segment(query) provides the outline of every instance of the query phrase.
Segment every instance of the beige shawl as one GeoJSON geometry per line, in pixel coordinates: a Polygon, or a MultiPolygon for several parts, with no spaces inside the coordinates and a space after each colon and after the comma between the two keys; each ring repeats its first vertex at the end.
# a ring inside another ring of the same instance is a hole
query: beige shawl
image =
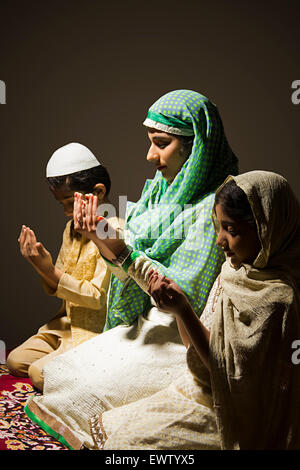
{"type": "Polygon", "coordinates": [[[253,265],[242,264],[238,269],[232,267],[228,261],[224,263],[221,273],[222,292],[219,297],[212,326],[210,344],[211,374],[214,404],[222,448],[227,449],[300,449],[300,366],[292,363],[292,342],[300,339],[300,297],[299,293],[300,277],[300,211],[299,204],[285,179],[277,174],[263,171],[253,171],[233,178],[241,189],[246,193],[255,217],[262,248],[253,265]]]}

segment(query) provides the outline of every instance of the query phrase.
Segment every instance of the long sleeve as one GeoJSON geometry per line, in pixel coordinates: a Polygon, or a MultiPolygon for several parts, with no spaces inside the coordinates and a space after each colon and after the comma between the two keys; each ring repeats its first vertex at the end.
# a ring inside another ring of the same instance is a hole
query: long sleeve
{"type": "Polygon", "coordinates": [[[71,275],[65,272],[63,274],[60,279],[55,295],[59,298],[76,304],[80,306],[95,309],[99,309],[106,304],[106,293],[109,285],[110,273],[105,263],[99,254],[97,260],[96,269],[92,280],[76,279],[71,275]]]}
{"type": "MultiPolygon", "coordinates": [[[[57,267],[60,271],[64,271],[65,248],[65,245],[68,238],[68,235],[70,231],[70,223],[67,223],[66,227],[65,228],[63,236],[63,240],[57,259],[55,263],[55,267],[57,267]]],[[[41,279],[41,283],[45,293],[51,296],[55,296],[56,294],[56,290],[51,287],[42,277],[41,279]]]]}
{"type": "Polygon", "coordinates": [[[113,264],[105,258],[104,259],[109,268],[116,277],[123,282],[124,288],[126,287],[130,278],[134,280],[139,287],[145,292],[148,293],[148,276],[150,271],[153,270],[160,273],[159,266],[149,259],[143,253],[133,251],[126,260],[127,261],[121,265],[123,266],[117,266],[113,264]]]}
{"type": "Polygon", "coordinates": [[[142,253],[137,252],[133,252],[131,257],[127,260],[129,265],[118,267],[105,260],[108,265],[112,268],[112,277],[110,285],[110,293],[108,303],[108,313],[105,326],[104,331],[108,330],[121,323],[125,324],[129,324],[133,322],[135,318],[137,309],[141,309],[141,313],[148,310],[151,305],[151,298],[148,293],[147,280],[150,269],[158,270],[156,265],[142,253]],[[141,293],[143,297],[143,306],[140,305],[141,293]],[[126,276],[122,281],[121,276],[126,276]]]}
{"type": "Polygon", "coordinates": [[[144,255],[141,254],[135,258],[128,268],[127,273],[147,294],[148,290],[148,279],[149,273],[152,269],[157,272],[160,272],[157,265],[155,264],[144,255]]]}
{"type": "Polygon", "coordinates": [[[102,258],[98,250],[92,241],[84,241],[80,239],[71,238],[71,220],[66,225],[63,236],[63,240],[55,265],[63,273],[58,283],[56,291],[53,289],[42,280],[43,287],[47,294],[55,296],[69,303],[75,304],[79,306],[97,310],[103,307],[106,303],[110,277],[110,272],[102,258]]]}

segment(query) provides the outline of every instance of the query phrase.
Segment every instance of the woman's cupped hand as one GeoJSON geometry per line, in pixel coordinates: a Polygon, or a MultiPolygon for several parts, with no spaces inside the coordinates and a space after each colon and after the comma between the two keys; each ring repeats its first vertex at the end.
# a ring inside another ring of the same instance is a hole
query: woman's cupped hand
{"type": "Polygon", "coordinates": [[[126,246],[119,230],[114,228],[110,222],[103,217],[98,215],[98,197],[92,194],[87,194],[83,197],[81,193],[76,192],[74,195],[73,218],[74,222],[74,229],[81,234],[94,242],[99,249],[102,255],[107,259],[111,261],[117,258],[122,251],[126,246]]]}

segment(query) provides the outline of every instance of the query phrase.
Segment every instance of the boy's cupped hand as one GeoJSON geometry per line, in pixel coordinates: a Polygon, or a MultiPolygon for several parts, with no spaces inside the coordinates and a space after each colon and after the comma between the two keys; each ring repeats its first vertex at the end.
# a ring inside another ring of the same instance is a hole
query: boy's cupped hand
{"type": "Polygon", "coordinates": [[[19,244],[21,253],[23,257],[29,261],[37,271],[41,273],[46,274],[53,269],[52,257],[49,251],[44,247],[42,243],[37,241],[34,231],[27,226],[23,225],[18,239],[19,244]]]}

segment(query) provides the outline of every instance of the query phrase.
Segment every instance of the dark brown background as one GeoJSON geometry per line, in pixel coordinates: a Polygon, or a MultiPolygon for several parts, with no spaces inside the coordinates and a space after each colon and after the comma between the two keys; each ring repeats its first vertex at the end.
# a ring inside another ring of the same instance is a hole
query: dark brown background
{"type": "Polygon", "coordinates": [[[273,2],[226,0],[168,2],[126,1],[39,1],[13,2],[9,0],[0,2],[0,79],[7,83],[7,104],[0,107],[2,257],[1,274],[1,322],[0,339],[4,340],[9,348],[24,340],[56,313],[60,300],[46,296],[41,289],[37,275],[19,253],[17,240],[22,223],[30,226],[55,258],[59,249],[65,218],[62,210],[48,190],[44,177],[46,163],[54,150],[70,141],[78,141],[88,146],[109,169],[113,181],[112,192],[115,203],[119,194],[136,201],[146,179],[155,173],[145,159],[148,143],[145,130],[141,124],[150,105],[163,94],[177,88],[193,89],[206,95],[218,105],[229,141],[240,161],[241,172],[253,169],[266,169],[281,173],[288,179],[299,197],[299,158],[298,154],[300,106],[291,103],[291,83],[300,78],[300,28],[299,1],[273,2]]]}

